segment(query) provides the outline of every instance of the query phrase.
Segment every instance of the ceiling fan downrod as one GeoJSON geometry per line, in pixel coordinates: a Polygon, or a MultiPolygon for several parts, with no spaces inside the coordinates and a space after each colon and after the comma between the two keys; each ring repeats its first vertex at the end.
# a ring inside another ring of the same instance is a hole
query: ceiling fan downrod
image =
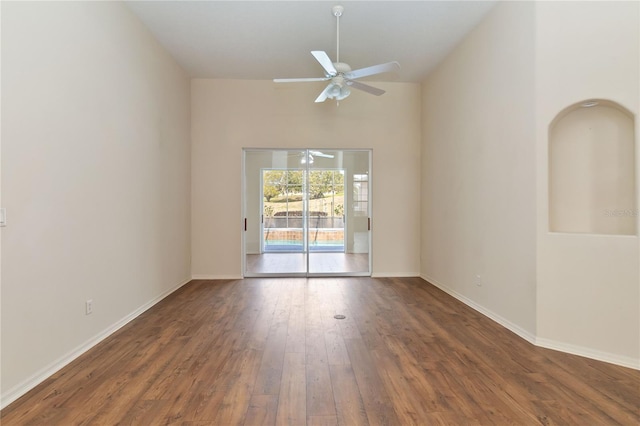
{"type": "Polygon", "coordinates": [[[342,15],[344,11],[344,7],[340,5],[336,5],[332,7],[332,13],[336,18],[337,25],[336,28],[337,35],[336,40],[337,45],[336,50],[336,62],[340,62],[339,51],[339,26],[340,18],[342,15]]]}

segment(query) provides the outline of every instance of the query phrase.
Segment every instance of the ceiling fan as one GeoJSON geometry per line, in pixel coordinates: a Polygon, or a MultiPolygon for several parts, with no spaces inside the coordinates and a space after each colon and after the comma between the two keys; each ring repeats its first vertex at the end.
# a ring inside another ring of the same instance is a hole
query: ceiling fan
{"type": "Polygon", "coordinates": [[[320,151],[316,151],[310,150],[308,152],[308,159],[303,156],[303,157],[300,163],[305,164],[308,160],[309,164],[313,164],[314,160],[314,156],[317,157],[330,158],[334,158],[334,155],[330,154],[327,154],[320,151]]]}
{"type": "Polygon", "coordinates": [[[335,156],[332,154],[325,153],[321,151],[313,150],[304,151],[302,152],[295,152],[289,153],[289,156],[299,157],[301,164],[307,164],[305,163],[314,164],[314,157],[319,157],[333,159],[335,156]]]}
{"type": "Polygon", "coordinates": [[[350,87],[358,89],[377,96],[384,94],[384,90],[356,81],[356,79],[390,71],[397,71],[400,67],[399,63],[395,61],[354,70],[347,64],[340,62],[339,55],[339,20],[343,13],[345,7],[338,5],[332,7],[332,13],[336,17],[337,25],[337,36],[336,63],[332,62],[326,52],[322,51],[311,51],[311,53],[325,70],[325,77],[315,78],[299,78],[273,79],[277,83],[331,81],[316,99],[315,102],[324,102],[327,98],[339,101],[346,98],[350,93],[350,87]]]}
{"type": "Polygon", "coordinates": [[[324,153],[320,151],[309,150],[309,154],[312,155],[314,155],[318,157],[330,158],[334,158],[334,156],[335,155],[331,154],[324,153]]]}

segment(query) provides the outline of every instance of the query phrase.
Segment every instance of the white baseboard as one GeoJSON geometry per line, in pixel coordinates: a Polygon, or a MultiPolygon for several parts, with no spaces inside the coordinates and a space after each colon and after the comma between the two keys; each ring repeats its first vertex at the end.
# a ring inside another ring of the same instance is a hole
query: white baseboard
{"type": "Polygon", "coordinates": [[[501,316],[468,298],[465,296],[429,277],[421,275],[421,278],[435,286],[475,310],[511,331],[527,341],[535,345],[536,339],[536,335],[515,324],[501,316]]]}
{"type": "Polygon", "coordinates": [[[49,377],[73,361],[81,355],[127,324],[144,312],[192,280],[189,279],[184,282],[166,291],[143,305],[69,352],[2,394],[0,397],[0,410],[4,408],[22,396],[49,377]]]}
{"type": "Polygon", "coordinates": [[[240,275],[192,275],[192,280],[239,280],[244,278],[240,275]]]}
{"type": "Polygon", "coordinates": [[[640,359],[635,359],[630,357],[622,356],[592,349],[544,338],[536,338],[536,346],[559,351],[592,359],[626,367],[631,368],[636,370],[640,370],[640,359]]]}
{"type": "Polygon", "coordinates": [[[569,344],[548,339],[540,338],[536,335],[525,330],[502,317],[453,290],[434,279],[421,275],[421,278],[428,282],[482,314],[508,329],[529,342],[536,346],[559,351],[592,359],[638,370],[640,370],[640,359],[636,359],[569,344]]]}
{"type": "Polygon", "coordinates": [[[385,272],[375,272],[370,276],[373,278],[409,278],[420,277],[420,273],[416,272],[402,273],[404,272],[395,272],[391,273],[385,272]]]}

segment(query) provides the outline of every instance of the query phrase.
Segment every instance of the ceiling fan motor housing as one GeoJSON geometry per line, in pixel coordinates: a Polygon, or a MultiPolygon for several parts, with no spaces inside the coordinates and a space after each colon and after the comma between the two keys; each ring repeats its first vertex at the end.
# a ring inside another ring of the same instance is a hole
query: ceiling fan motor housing
{"type": "Polygon", "coordinates": [[[338,74],[345,74],[352,71],[350,66],[348,64],[341,62],[340,62],[333,63],[333,64],[338,74]]]}

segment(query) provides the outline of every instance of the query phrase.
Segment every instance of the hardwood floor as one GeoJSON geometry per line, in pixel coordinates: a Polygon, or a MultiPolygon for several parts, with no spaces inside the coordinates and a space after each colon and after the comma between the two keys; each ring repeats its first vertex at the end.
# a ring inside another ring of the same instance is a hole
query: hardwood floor
{"type": "Polygon", "coordinates": [[[2,411],[1,425],[150,425],[171,424],[194,425],[406,425],[449,424],[636,425],[640,423],[640,371],[535,347],[419,278],[374,279],[368,278],[252,279],[229,281],[194,281],[177,291],[2,411]],[[334,314],[345,314],[345,320],[334,319],[334,314]]]}

